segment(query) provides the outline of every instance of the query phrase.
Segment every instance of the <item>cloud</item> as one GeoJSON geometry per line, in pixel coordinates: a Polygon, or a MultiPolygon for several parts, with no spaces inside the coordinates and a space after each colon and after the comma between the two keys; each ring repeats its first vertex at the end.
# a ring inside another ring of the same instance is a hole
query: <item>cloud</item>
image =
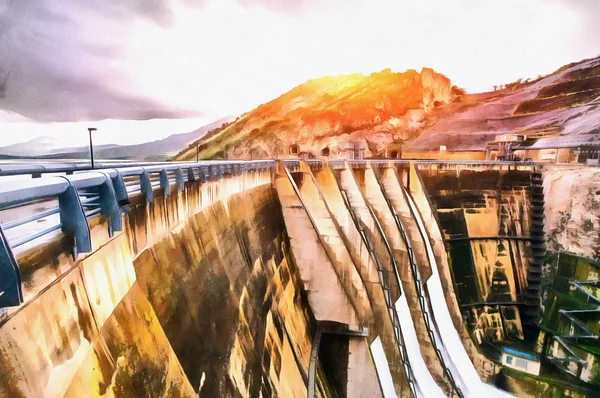
{"type": "Polygon", "coordinates": [[[592,21],[600,7],[598,0],[510,0],[481,2],[476,0],[124,0],[0,0],[0,109],[14,112],[39,121],[74,121],[106,118],[139,119],[148,118],[211,117],[248,111],[309,79],[322,76],[358,72],[366,74],[388,68],[398,71],[426,66],[445,74],[456,84],[472,91],[491,89],[492,85],[551,72],[564,64],[597,54],[600,49],[598,26],[592,21]]]}
{"type": "MultiPolygon", "coordinates": [[[[21,114],[35,120],[44,121],[66,121],[93,120],[105,118],[144,119],[156,117],[167,118],[198,116],[201,112],[173,107],[154,99],[139,95],[128,82],[127,72],[123,61],[123,42],[130,33],[130,25],[137,20],[145,20],[162,27],[172,24],[172,2],[165,0],[128,0],[117,2],[109,2],[97,0],[76,0],[66,1],[44,0],[0,0],[0,98],[0,108],[21,114]]],[[[187,1],[197,6],[202,1],[187,1]]]]}

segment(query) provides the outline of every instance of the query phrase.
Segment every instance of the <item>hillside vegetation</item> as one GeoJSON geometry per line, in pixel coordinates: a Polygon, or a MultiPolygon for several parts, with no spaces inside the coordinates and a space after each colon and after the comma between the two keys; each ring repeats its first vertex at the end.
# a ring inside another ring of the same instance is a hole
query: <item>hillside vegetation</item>
{"type": "Polygon", "coordinates": [[[445,106],[437,116],[437,120],[421,132],[419,136],[407,143],[406,148],[418,150],[431,150],[445,144],[449,150],[481,150],[497,135],[507,133],[519,133],[527,135],[531,142],[541,138],[550,138],[550,144],[569,138],[570,145],[589,144],[600,144],[600,57],[566,65],[548,76],[540,77],[534,81],[509,84],[504,89],[492,92],[464,95],[461,103],[452,103],[445,106]]]}
{"type": "Polygon", "coordinates": [[[196,155],[194,146],[199,145],[201,158],[260,158],[289,156],[291,147],[296,144],[300,151],[310,156],[319,156],[322,152],[337,153],[339,146],[349,139],[367,141],[369,153],[375,153],[394,141],[399,142],[409,139],[426,125],[427,116],[434,108],[451,100],[451,89],[450,80],[430,69],[423,69],[420,73],[411,69],[403,73],[394,73],[388,69],[368,76],[357,74],[315,79],[298,86],[274,100],[265,104],[242,116],[235,122],[225,128],[209,134],[179,154],[177,158],[183,160],[193,160],[196,155]]]}
{"type": "Polygon", "coordinates": [[[525,134],[532,139],[572,136],[579,142],[600,142],[600,57],[568,64],[548,76],[540,76],[533,81],[520,79],[512,83],[497,86],[498,90],[484,93],[468,94],[451,84],[448,78],[428,68],[395,73],[388,69],[366,76],[359,74],[325,77],[307,81],[275,99],[237,118],[235,122],[214,130],[176,155],[177,160],[194,160],[197,146],[201,159],[224,158],[276,158],[300,155],[308,157],[335,156],[340,154],[342,145],[349,140],[366,142],[367,146],[366,156],[382,156],[387,148],[401,146],[405,149],[432,151],[444,145],[450,150],[481,150],[499,134],[510,132],[525,134]]]}

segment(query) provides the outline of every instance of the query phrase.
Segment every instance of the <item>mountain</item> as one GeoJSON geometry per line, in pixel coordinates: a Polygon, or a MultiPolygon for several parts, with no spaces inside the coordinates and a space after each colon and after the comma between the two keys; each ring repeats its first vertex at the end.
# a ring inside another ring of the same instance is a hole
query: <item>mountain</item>
{"type": "MultiPolygon", "coordinates": [[[[392,143],[409,139],[423,127],[429,113],[442,104],[450,102],[452,95],[451,80],[425,67],[421,72],[411,70],[401,73],[394,73],[389,69],[367,76],[356,74],[310,80],[273,100],[240,117],[236,122],[224,129],[205,136],[197,142],[201,158],[261,158],[286,156],[297,151],[315,156],[325,153],[336,154],[343,143],[349,140],[361,140],[367,142],[369,154],[375,153],[392,143]]],[[[195,148],[190,148],[181,152],[176,159],[189,160],[195,158],[195,148]]]]}
{"type": "Polygon", "coordinates": [[[413,140],[407,143],[404,149],[417,155],[422,151],[438,150],[440,145],[445,145],[448,151],[481,150],[499,134],[510,133],[527,135],[527,145],[531,145],[535,148],[557,148],[582,145],[600,145],[600,56],[566,65],[549,75],[541,76],[534,80],[521,80],[501,86],[495,91],[483,93],[463,95],[459,101],[455,101],[440,108],[431,119],[431,123],[413,140]]]}
{"type": "MultiPolygon", "coordinates": [[[[116,146],[95,150],[95,156],[99,159],[131,159],[149,161],[165,161],[169,159],[179,151],[183,147],[200,138],[208,132],[223,125],[234,119],[231,115],[220,119],[210,124],[201,127],[191,132],[171,135],[163,139],[135,145],[116,146]]],[[[75,150],[66,150],[59,154],[55,153],[52,157],[61,156],[66,156],[65,152],[71,152],[68,155],[72,156],[78,153],[83,153],[86,157],[89,150],[86,146],[75,150]]]]}
{"type": "Polygon", "coordinates": [[[226,128],[211,132],[178,154],[177,159],[188,160],[195,158],[195,146],[199,148],[201,158],[253,158],[284,157],[294,155],[313,157],[340,155],[344,144],[349,140],[364,142],[367,147],[365,156],[387,156],[395,148],[402,148],[403,157],[419,157],[438,151],[443,144],[450,151],[485,151],[486,146],[498,136],[507,132],[525,134],[529,140],[523,145],[551,146],[558,147],[575,143],[600,145],[600,56],[566,65],[550,75],[501,85],[492,92],[469,94],[451,84],[448,78],[425,67],[419,72],[411,70],[401,73],[392,73],[389,69],[366,76],[359,74],[314,79],[298,86],[279,97],[243,115],[226,128]]]}
{"type": "MultiPolygon", "coordinates": [[[[229,116],[187,133],[174,134],[160,140],[134,145],[103,145],[94,147],[94,154],[97,159],[126,159],[150,161],[167,161],[182,148],[201,137],[208,132],[233,120],[233,117],[229,116]]],[[[27,142],[0,148],[0,155],[7,155],[11,157],[34,157],[44,159],[87,159],[89,155],[89,147],[60,148],[56,146],[55,140],[50,137],[41,137],[27,142]]]]}
{"type": "Polygon", "coordinates": [[[10,145],[0,148],[0,154],[4,155],[17,157],[22,156],[30,157],[31,156],[37,156],[47,154],[59,148],[60,146],[59,141],[52,137],[43,136],[24,142],[10,145]]]}

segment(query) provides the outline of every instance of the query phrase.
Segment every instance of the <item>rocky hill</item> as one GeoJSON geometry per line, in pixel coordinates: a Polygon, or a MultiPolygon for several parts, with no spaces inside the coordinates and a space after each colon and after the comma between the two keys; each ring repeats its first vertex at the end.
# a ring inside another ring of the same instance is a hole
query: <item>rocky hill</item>
{"type": "Polygon", "coordinates": [[[600,144],[600,56],[592,59],[566,65],[550,75],[538,78],[533,81],[519,81],[501,86],[499,90],[485,93],[464,95],[460,100],[447,105],[431,118],[432,123],[420,133],[418,137],[406,144],[405,150],[432,150],[446,144],[448,150],[480,150],[497,135],[505,133],[517,133],[526,135],[530,144],[540,147],[557,147],[574,146],[582,144],[600,144]]]}
{"type": "Polygon", "coordinates": [[[340,153],[342,145],[349,140],[366,142],[367,146],[365,156],[386,156],[386,148],[401,147],[404,152],[436,151],[442,145],[457,151],[483,150],[497,135],[509,132],[526,134],[529,139],[527,145],[546,146],[550,145],[600,144],[600,57],[566,65],[550,75],[531,80],[519,81],[499,86],[495,91],[468,95],[452,85],[447,77],[425,68],[420,72],[411,70],[401,73],[392,73],[389,69],[366,76],[359,74],[314,79],[296,87],[278,98],[243,115],[226,128],[215,130],[179,153],[176,160],[195,160],[196,152],[195,146],[199,146],[201,158],[268,158],[298,155],[310,157],[335,156],[340,153]]]}
{"type": "MultiPolygon", "coordinates": [[[[425,68],[420,72],[409,70],[403,73],[393,73],[389,69],[366,76],[359,74],[325,77],[309,81],[244,115],[225,129],[219,129],[198,141],[201,158],[263,158],[290,156],[290,151],[317,157],[323,154],[335,155],[342,144],[350,139],[364,141],[368,146],[367,154],[372,155],[394,142],[402,142],[415,136],[425,126],[428,116],[435,108],[451,101],[452,90],[449,78],[425,68]]],[[[181,160],[190,160],[196,158],[195,147],[191,146],[176,156],[181,160]]]]}

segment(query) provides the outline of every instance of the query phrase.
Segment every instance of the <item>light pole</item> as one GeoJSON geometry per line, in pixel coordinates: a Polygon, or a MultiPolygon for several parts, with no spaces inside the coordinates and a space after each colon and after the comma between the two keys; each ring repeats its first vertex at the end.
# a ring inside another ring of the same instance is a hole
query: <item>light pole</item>
{"type": "Polygon", "coordinates": [[[89,127],[88,129],[89,133],[90,150],[90,154],[91,168],[94,169],[94,157],[93,152],[92,133],[93,131],[97,131],[97,129],[93,127],[89,127]]]}

